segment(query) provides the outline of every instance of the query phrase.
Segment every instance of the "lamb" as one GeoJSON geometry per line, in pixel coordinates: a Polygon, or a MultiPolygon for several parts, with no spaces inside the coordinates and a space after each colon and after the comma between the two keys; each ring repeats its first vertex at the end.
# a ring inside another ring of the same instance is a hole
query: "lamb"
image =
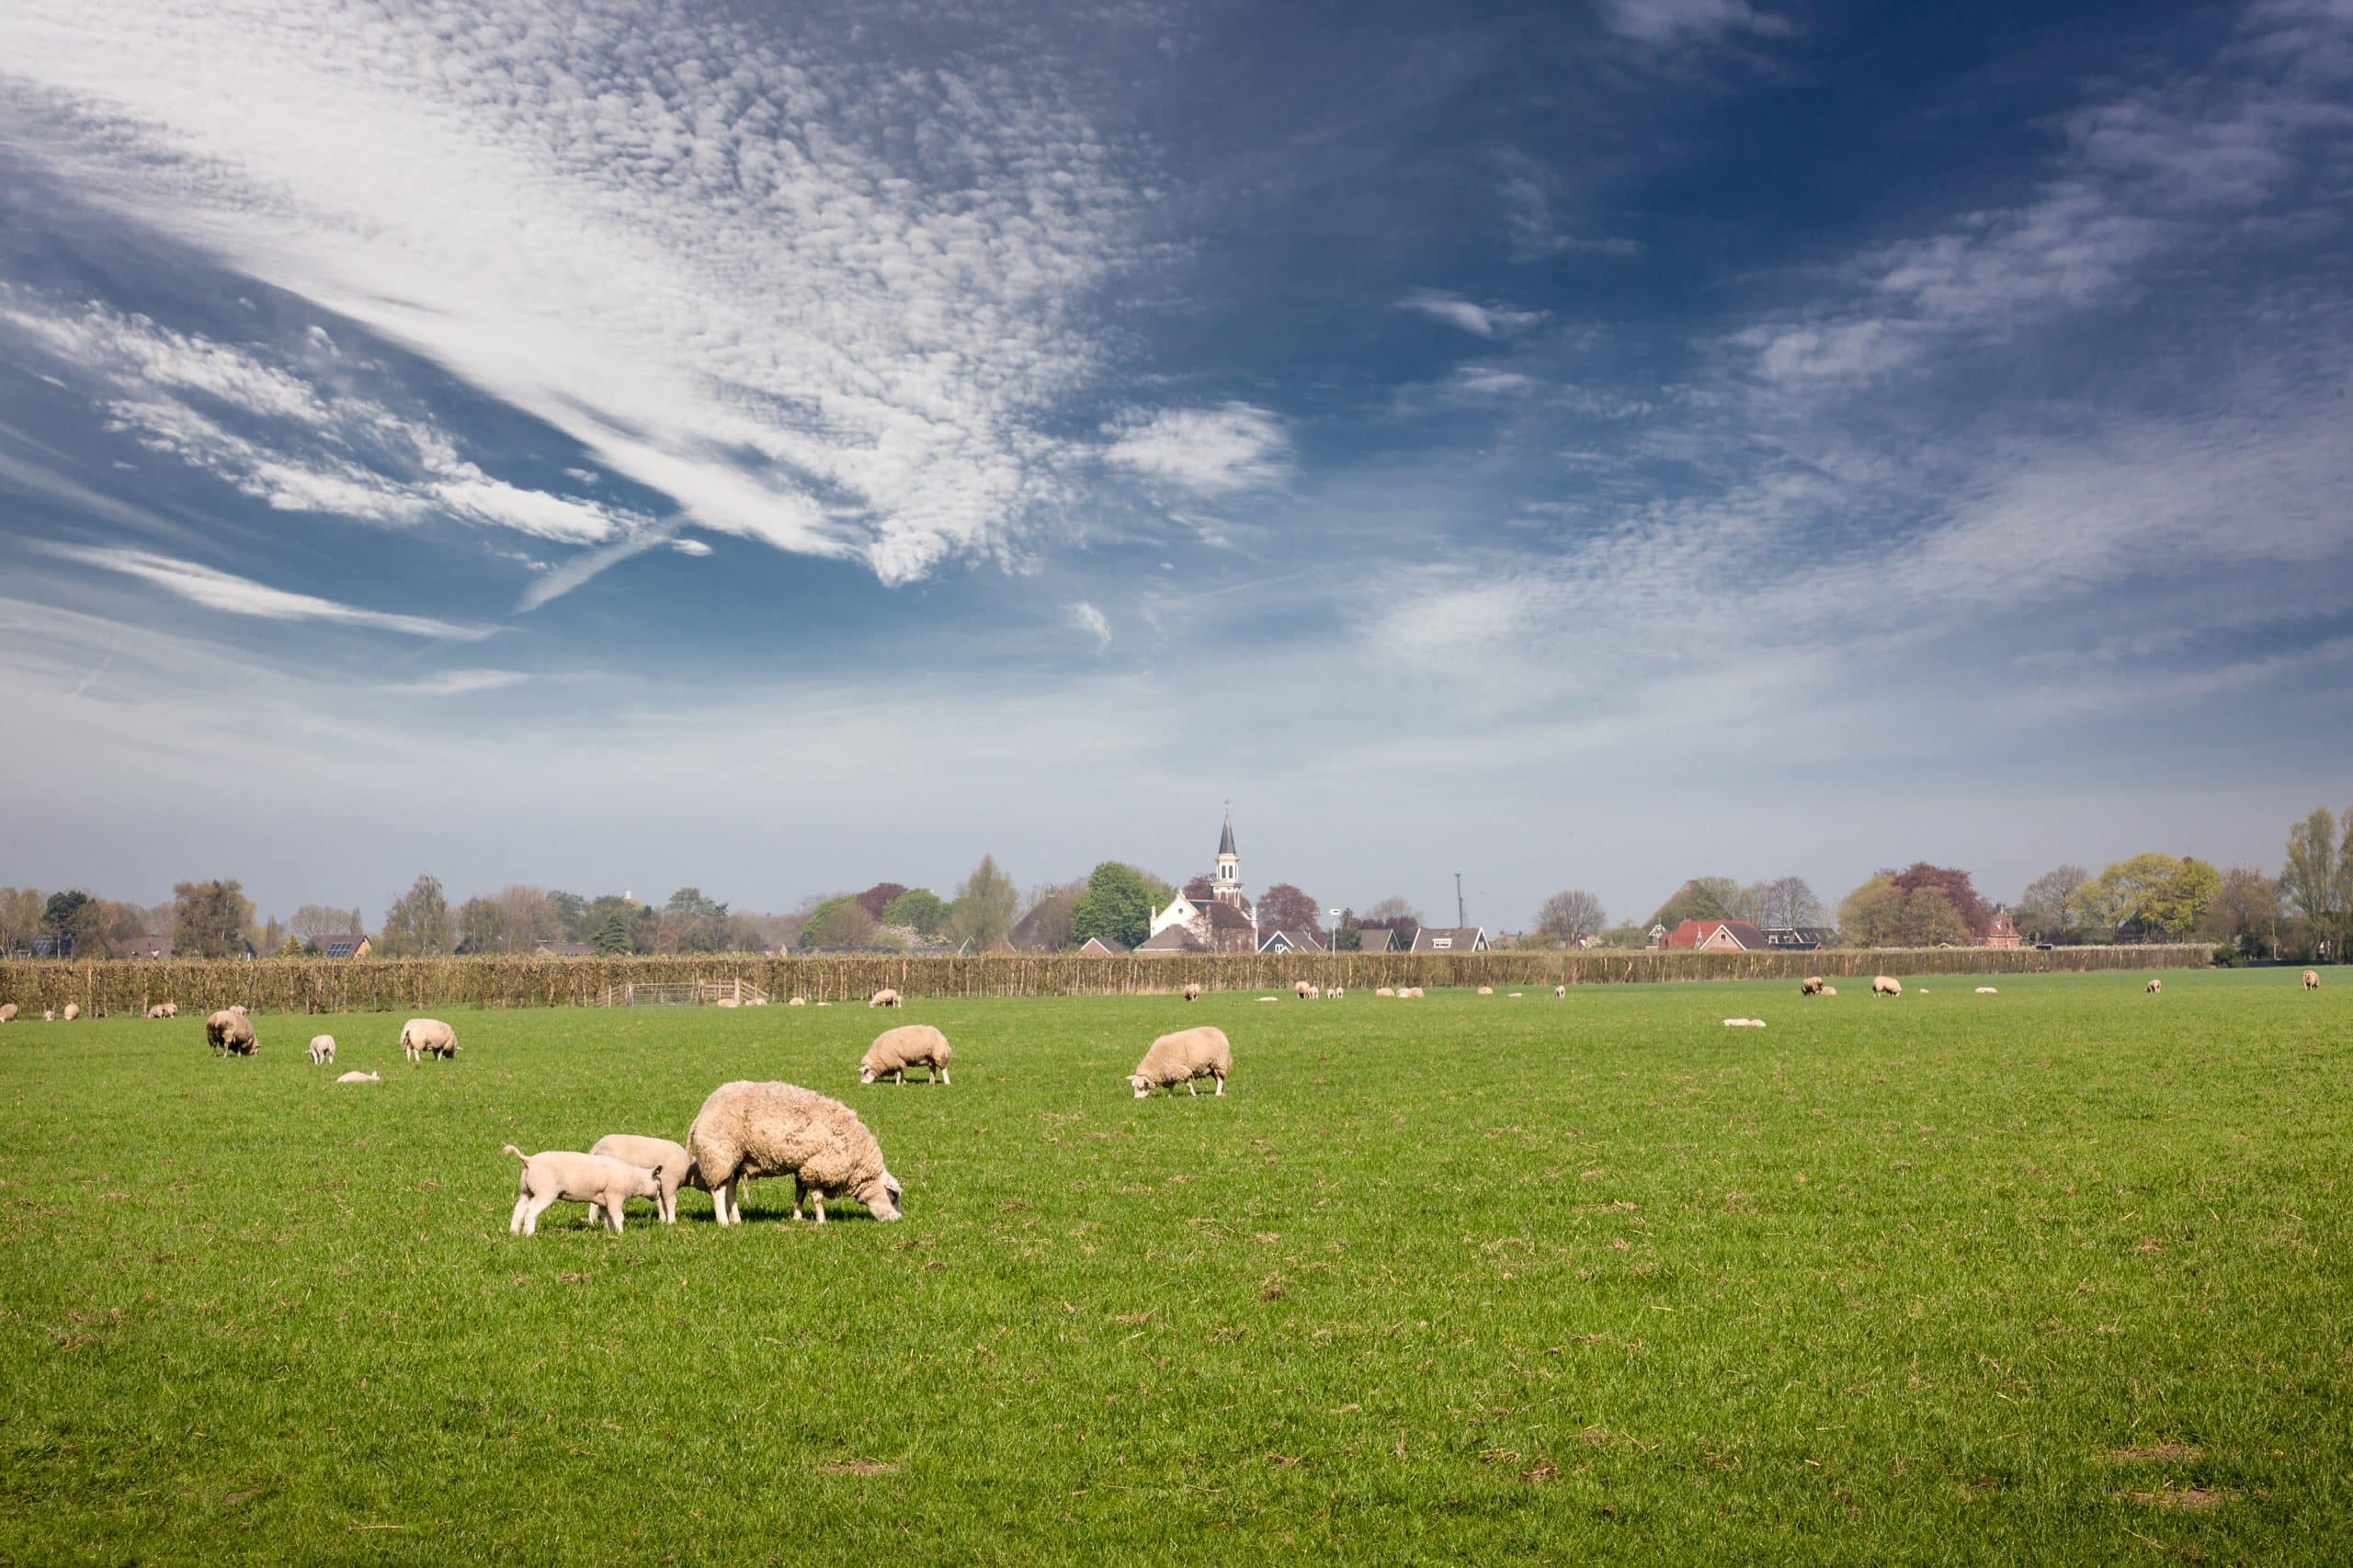
{"type": "Polygon", "coordinates": [[[241,1013],[226,1009],[212,1014],[207,1021],[206,1031],[209,1045],[219,1054],[253,1055],[257,1050],[257,1039],[249,1019],[241,1013]]]}
{"type": "Polygon", "coordinates": [[[548,1151],[528,1155],[509,1142],[501,1150],[523,1162],[518,1182],[518,1197],[510,1220],[509,1233],[535,1234],[538,1217],[556,1200],[588,1203],[592,1226],[608,1220],[616,1234],[623,1230],[623,1203],[631,1197],[659,1199],[661,1170],[650,1171],[611,1157],[574,1152],[548,1151]]]}
{"type": "Polygon", "coordinates": [[[1198,1000],[1203,993],[1203,989],[1198,982],[1188,982],[1183,989],[1182,994],[1185,1001],[1188,1003],[1198,1000]]]}
{"type": "Polygon", "coordinates": [[[42,1015],[44,1022],[55,1021],[56,1016],[54,1008],[45,1008],[42,1015]]]}
{"type": "Polygon", "coordinates": [[[892,989],[885,988],[875,992],[869,1001],[870,1007],[899,1007],[902,1004],[902,998],[899,993],[892,989]]]}
{"type": "Polygon", "coordinates": [[[313,1036],[308,1046],[309,1058],[313,1064],[332,1064],[335,1059],[335,1042],[332,1035],[322,1034],[313,1036]]]}
{"type": "Polygon", "coordinates": [[[68,1003],[63,1010],[63,1017],[65,1021],[74,1021],[79,1018],[81,1015],[79,1004],[68,1003]]]}
{"type": "Polygon", "coordinates": [[[951,1083],[947,1073],[952,1049],[942,1032],[929,1024],[896,1027],[878,1036],[862,1060],[859,1068],[860,1083],[871,1084],[887,1075],[904,1087],[906,1069],[919,1065],[928,1068],[932,1078],[942,1084],[951,1083]]]}
{"type": "Polygon", "coordinates": [[[166,1018],[170,1016],[165,1004],[153,1004],[144,1008],[143,1017],[148,1020],[155,1020],[166,1018]]]}
{"type": "Polygon", "coordinates": [[[371,1072],[362,1072],[356,1069],[340,1075],[335,1081],[342,1084],[381,1083],[381,1075],[371,1072]]]}
{"type": "MultiPolygon", "coordinates": [[[[15,1021],[18,1016],[19,1006],[17,1003],[11,1002],[0,1005],[0,1023],[6,1023],[15,1021]]],[[[2316,983],[2309,974],[2307,980],[2307,985],[2316,983]]]]}
{"type": "Polygon", "coordinates": [[[1376,987],[1374,994],[1378,997],[1394,997],[1397,994],[1394,988],[1387,986],[1376,987]]]}
{"type": "Polygon", "coordinates": [[[233,1004],[228,1010],[241,1017],[248,1017],[248,1009],[244,1004],[233,1004]]]}
{"type": "MultiPolygon", "coordinates": [[[[657,1201],[661,1223],[675,1224],[676,1218],[676,1192],[682,1187],[703,1189],[705,1185],[685,1145],[659,1137],[633,1135],[607,1135],[591,1146],[590,1154],[614,1159],[657,1173],[657,1201]]],[[[591,1221],[597,1217],[592,1205],[591,1221]]]]}
{"type": "Polygon", "coordinates": [[[740,1193],[743,1183],[760,1176],[791,1174],[796,1179],[794,1218],[799,1219],[803,1199],[813,1195],[817,1223],[824,1224],[825,1198],[846,1195],[858,1199],[878,1221],[900,1220],[904,1189],[888,1170],[876,1140],[849,1108],[836,1100],[786,1083],[734,1081],[714,1089],[694,1119],[688,1141],[689,1153],[712,1198],[721,1224],[741,1223],[740,1193]]]}
{"type": "Polygon", "coordinates": [[[1483,996],[1491,996],[1495,994],[1492,986],[1483,985],[1477,988],[1476,995],[1483,996]]]}
{"type": "Polygon", "coordinates": [[[1340,986],[1334,986],[1325,993],[1325,999],[1336,1000],[1343,999],[1345,995],[1345,988],[1340,986]]]}
{"type": "Polygon", "coordinates": [[[1883,975],[1874,977],[1871,988],[1875,997],[1881,994],[1900,996],[1903,993],[1902,985],[1893,978],[1883,975]]]}
{"type": "Polygon", "coordinates": [[[454,1059],[459,1048],[453,1028],[445,1022],[418,1017],[404,1023],[400,1033],[399,1043],[406,1059],[414,1063],[426,1054],[439,1059],[454,1059]]]}
{"type": "Polygon", "coordinates": [[[717,998],[713,1005],[722,1008],[736,1008],[742,1006],[740,999],[732,995],[717,998]]]}
{"type": "Polygon", "coordinates": [[[1991,986],[1982,986],[1975,988],[1974,994],[1998,994],[1997,988],[1991,986]]]}
{"type": "Polygon", "coordinates": [[[1421,999],[1424,995],[1424,988],[1416,986],[1399,989],[1397,994],[1399,997],[1408,999],[1421,999]]]}
{"type": "Polygon", "coordinates": [[[1825,987],[1825,983],[1822,976],[1807,976],[1802,981],[1801,989],[1802,994],[1810,996],[1822,994],[1825,987]]]}
{"type": "Polygon", "coordinates": [[[1154,1040],[1128,1079],[1137,1099],[1146,1097],[1154,1088],[1165,1085],[1172,1097],[1176,1083],[1185,1083],[1190,1096],[1198,1097],[1197,1079],[1207,1075],[1216,1079],[1216,1094],[1222,1096],[1232,1065],[1231,1046],[1224,1032],[1211,1026],[1203,1026],[1165,1035],[1154,1040]]]}
{"type": "Polygon", "coordinates": [[[1824,984],[1820,994],[1831,997],[1836,997],[1837,994],[1835,985],[1824,984]]]}
{"type": "Polygon", "coordinates": [[[808,1005],[805,997],[796,995],[789,999],[787,1006],[792,1007],[801,1007],[808,1005]]]}
{"type": "Polygon", "coordinates": [[[2145,994],[2156,994],[2162,992],[2162,983],[2160,979],[2153,977],[2147,983],[2144,988],[2145,994]]]}
{"type": "Polygon", "coordinates": [[[1565,984],[1556,984],[1553,994],[1557,999],[1565,999],[1567,988],[1565,984]]]}
{"type": "MultiPolygon", "coordinates": [[[[2302,972],[2302,987],[2307,990],[2317,990],[2320,985],[2320,978],[2316,971],[2307,969],[2302,972]]],[[[6,1009],[0,1009],[0,1018],[13,1017],[14,1007],[11,1004],[6,1009]]]]}

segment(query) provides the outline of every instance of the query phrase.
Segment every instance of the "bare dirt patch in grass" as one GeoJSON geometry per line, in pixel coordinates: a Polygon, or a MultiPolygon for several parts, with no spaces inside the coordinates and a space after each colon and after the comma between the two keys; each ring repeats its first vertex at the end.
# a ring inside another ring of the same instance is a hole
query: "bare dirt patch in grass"
{"type": "Polygon", "coordinates": [[[2235,1495],[2224,1489],[2195,1487],[2182,1488],[2165,1487],[2155,1491],[2127,1494],[2129,1500],[2143,1506],[2181,1512],[2202,1512],[2218,1508],[2235,1495]]]}
{"type": "Polygon", "coordinates": [[[2202,1449],[2195,1445],[2168,1441],[2150,1445],[2129,1447],[2113,1450],[2107,1456],[2110,1463],[2169,1462],[2191,1462],[2202,1458],[2202,1449]]]}
{"type": "Polygon", "coordinates": [[[904,1468],[899,1462],[860,1459],[850,1459],[821,1464],[816,1467],[820,1473],[841,1475],[871,1476],[894,1473],[904,1468]]]}

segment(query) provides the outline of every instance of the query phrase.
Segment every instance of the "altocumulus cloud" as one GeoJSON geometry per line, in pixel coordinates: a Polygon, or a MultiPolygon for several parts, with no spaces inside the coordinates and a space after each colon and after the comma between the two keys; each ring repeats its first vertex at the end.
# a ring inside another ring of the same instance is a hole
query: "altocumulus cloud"
{"type": "Polygon", "coordinates": [[[1111,438],[1104,455],[1108,461],[1156,482],[1211,498],[1279,484],[1292,472],[1291,442],[1282,421],[1268,410],[1236,399],[1210,409],[1135,411],[1106,428],[1111,438]]]}

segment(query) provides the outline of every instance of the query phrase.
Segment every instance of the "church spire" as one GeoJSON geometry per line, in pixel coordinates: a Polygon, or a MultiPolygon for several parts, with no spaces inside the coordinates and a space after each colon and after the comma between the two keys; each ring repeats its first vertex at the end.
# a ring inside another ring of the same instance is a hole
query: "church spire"
{"type": "Polygon", "coordinates": [[[1221,859],[1230,857],[1238,858],[1231,817],[1231,800],[1226,802],[1226,812],[1218,854],[1221,859]]]}

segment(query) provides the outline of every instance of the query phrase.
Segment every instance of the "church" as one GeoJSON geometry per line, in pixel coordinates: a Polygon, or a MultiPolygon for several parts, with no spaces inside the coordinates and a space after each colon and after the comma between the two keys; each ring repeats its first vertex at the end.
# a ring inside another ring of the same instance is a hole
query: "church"
{"type": "Polygon", "coordinates": [[[1229,802],[1215,862],[1206,891],[1193,897],[1180,890],[1167,907],[1152,911],[1148,938],[1134,950],[1145,954],[1218,952],[1255,953],[1258,948],[1259,935],[1256,911],[1243,892],[1229,802]]]}

